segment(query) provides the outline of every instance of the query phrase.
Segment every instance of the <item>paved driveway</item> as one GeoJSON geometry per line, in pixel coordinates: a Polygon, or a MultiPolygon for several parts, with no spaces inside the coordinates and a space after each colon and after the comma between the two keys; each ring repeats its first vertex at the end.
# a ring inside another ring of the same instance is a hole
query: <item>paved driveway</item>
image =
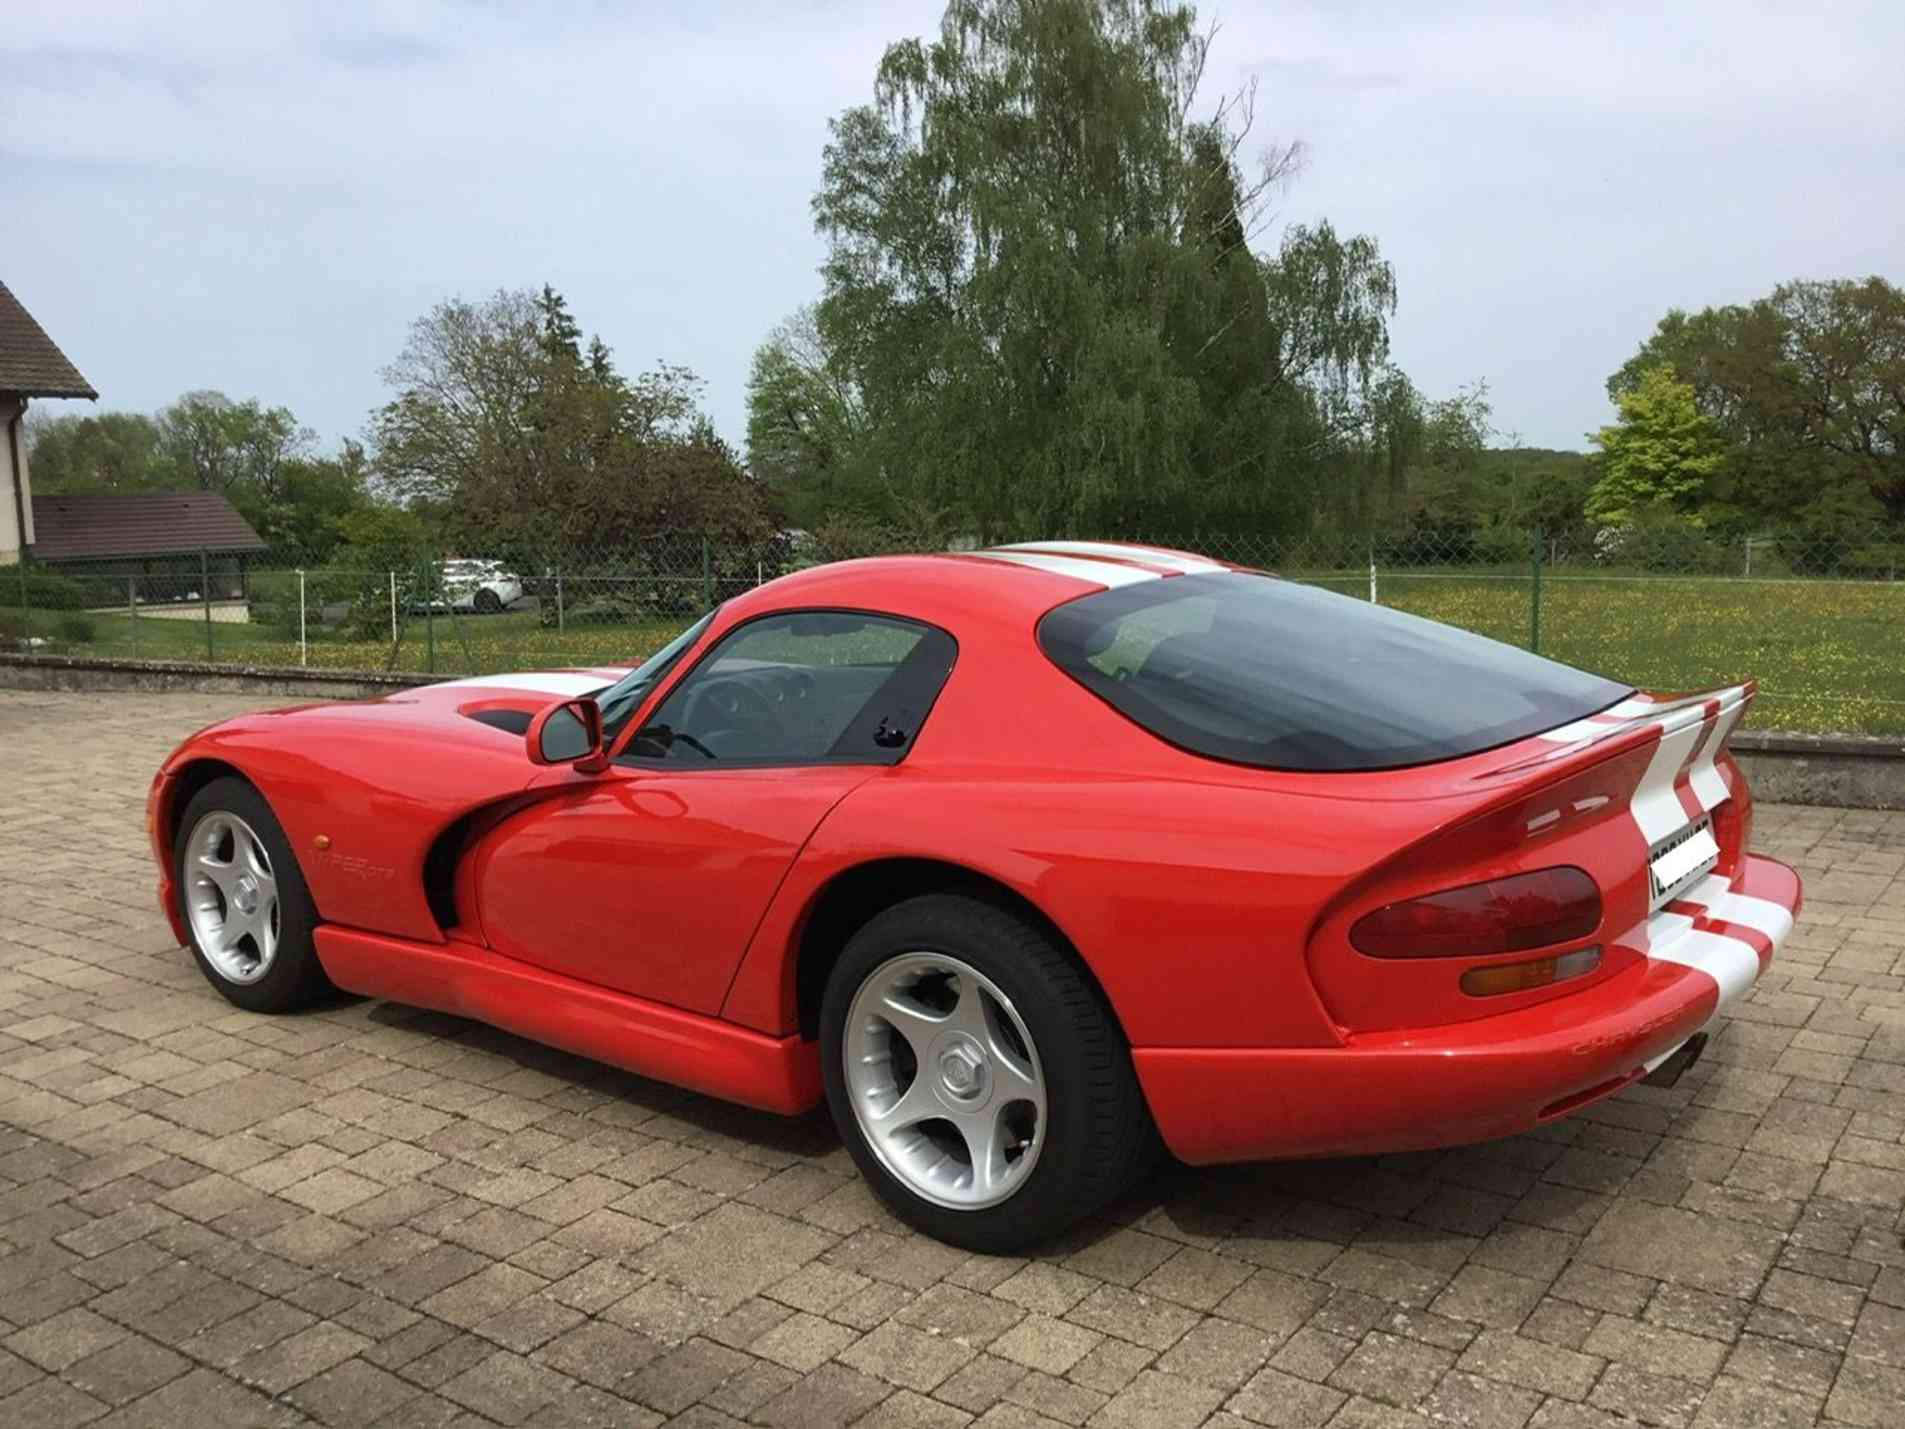
{"type": "Polygon", "coordinates": [[[1679,1089],[1638,1089],[1534,1135],[1445,1154],[1162,1175],[1112,1215],[1032,1260],[975,1258],[907,1234],[871,1201],[823,1119],[790,1122],[726,1107],[451,1019],[364,1001],[276,1020],[237,1012],[208,990],[155,911],[141,823],[147,775],[177,738],[244,702],[203,696],[0,695],[0,1426],[322,1424],[1044,1425],[1515,1426],[1905,1424],[1905,816],[1764,807],[1759,840],[1807,874],[1810,904],[1786,955],[1679,1089]]]}

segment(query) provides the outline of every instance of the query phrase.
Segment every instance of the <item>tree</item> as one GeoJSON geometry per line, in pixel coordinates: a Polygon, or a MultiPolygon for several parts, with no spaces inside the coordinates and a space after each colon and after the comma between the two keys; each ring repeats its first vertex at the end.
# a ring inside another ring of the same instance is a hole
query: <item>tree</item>
{"type": "Polygon", "coordinates": [[[1791,397],[1784,414],[1812,442],[1838,459],[1895,521],[1905,521],[1905,291],[1874,276],[1863,282],[1791,283],[1777,289],[1769,302],[1785,336],[1783,374],[1789,376],[1791,397]]]}
{"type": "Polygon", "coordinates": [[[822,338],[812,306],[802,308],[772,331],[754,355],[748,380],[747,465],[754,477],[780,492],[797,524],[858,506],[879,508],[878,473],[867,464],[865,410],[859,393],[822,338]]]}
{"type": "Polygon", "coordinates": [[[249,484],[235,488],[230,496],[234,505],[272,549],[274,560],[312,567],[325,565],[348,538],[348,522],[371,504],[368,486],[368,462],[362,445],[347,439],[339,456],[300,456],[287,459],[278,467],[270,491],[249,484]]]}
{"type": "Polygon", "coordinates": [[[1602,474],[1585,501],[1585,515],[1603,526],[1626,526],[1651,516],[1680,515],[1699,520],[1695,509],[1725,457],[1711,420],[1697,408],[1693,386],[1677,379],[1671,366],[1661,363],[1642,372],[1636,385],[1619,398],[1620,421],[1593,434],[1592,440],[1601,450],[1602,474]]]}
{"type": "Polygon", "coordinates": [[[1248,174],[1238,160],[1253,123],[1251,93],[1221,97],[1196,119],[1209,44],[1190,9],[1160,0],[951,0],[934,41],[902,41],[885,51],[871,102],[833,120],[813,211],[828,248],[816,325],[825,361],[789,372],[784,344],[758,360],[762,452],[771,463],[814,450],[786,439],[814,428],[785,420],[790,385],[800,412],[813,408],[814,384],[791,380],[819,369],[857,400],[862,419],[853,463],[890,502],[909,498],[951,511],[988,538],[1013,530],[1178,531],[1199,520],[1270,530],[1294,529],[1310,521],[1331,426],[1327,377],[1344,389],[1367,380],[1384,355],[1394,281],[1369,239],[1340,240],[1325,226],[1291,232],[1278,259],[1260,260],[1248,245],[1267,218],[1267,196],[1296,170],[1299,150],[1272,146],[1248,174]]]}
{"type": "Polygon", "coordinates": [[[1806,511],[1835,526],[1905,520],[1905,292],[1878,276],[1861,281],[1792,281],[1750,304],[1668,313],[1634,357],[1608,379],[1611,398],[1635,391],[1648,371],[1664,363],[1692,387],[1698,410],[1710,420],[1726,447],[1727,459],[1712,496],[1751,519],[1784,521],[1806,511]]]}
{"type": "Polygon", "coordinates": [[[719,521],[725,531],[764,533],[774,526],[770,505],[708,428],[699,408],[700,382],[687,368],[662,364],[630,381],[616,371],[609,349],[596,338],[583,349],[579,329],[561,296],[546,286],[540,294],[503,290],[480,304],[453,298],[413,323],[405,348],[383,374],[397,394],[372,416],[373,466],[382,489],[415,511],[435,513],[447,544],[531,562],[554,552],[621,545],[669,527],[719,521]]]}
{"type": "Polygon", "coordinates": [[[247,488],[266,501],[282,499],[285,464],[308,453],[316,437],[284,407],[264,408],[255,398],[236,403],[219,391],[190,391],[156,415],[162,459],[192,487],[226,494],[247,488]]]}
{"type": "Polygon", "coordinates": [[[160,426],[149,416],[139,413],[106,412],[90,415],[49,416],[35,410],[26,425],[31,481],[36,492],[46,495],[92,492],[126,492],[179,487],[185,480],[162,449],[160,426]]]}

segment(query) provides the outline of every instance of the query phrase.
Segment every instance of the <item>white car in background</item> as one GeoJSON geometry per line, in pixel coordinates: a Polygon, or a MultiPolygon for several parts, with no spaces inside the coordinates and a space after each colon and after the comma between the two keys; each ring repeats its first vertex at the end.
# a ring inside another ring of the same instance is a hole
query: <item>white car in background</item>
{"type": "Polygon", "coordinates": [[[479,614],[499,614],[522,598],[525,592],[521,578],[510,572],[499,562],[476,559],[453,559],[442,562],[440,570],[440,605],[456,611],[469,611],[479,614]]]}

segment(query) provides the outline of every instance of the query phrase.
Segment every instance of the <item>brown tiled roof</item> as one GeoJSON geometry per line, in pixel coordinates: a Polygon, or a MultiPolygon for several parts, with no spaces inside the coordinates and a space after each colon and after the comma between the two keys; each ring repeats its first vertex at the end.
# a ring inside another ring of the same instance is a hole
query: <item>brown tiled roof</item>
{"type": "Polygon", "coordinates": [[[0,392],[15,392],[31,397],[80,397],[95,399],[99,395],[4,284],[0,282],[0,392]]]}
{"type": "Polygon", "coordinates": [[[115,494],[36,495],[32,504],[37,538],[30,553],[41,561],[81,560],[185,554],[265,551],[266,544],[223,495],[208,491],[115,494]]]}

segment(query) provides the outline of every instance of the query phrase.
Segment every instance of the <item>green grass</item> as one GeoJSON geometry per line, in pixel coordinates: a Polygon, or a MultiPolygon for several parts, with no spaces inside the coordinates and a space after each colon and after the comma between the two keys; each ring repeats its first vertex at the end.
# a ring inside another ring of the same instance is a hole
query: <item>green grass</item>
{"type": "MultiPolygon", "coordinates": [[[[1905,735],[1905,582],[1743,581],[1707,578],[1636,578],[1562,573],[1543,576],[1540,649],[1543,654],[1649,689],[1693,691],[1757,677],[1762,693],[1751,722],[1757,727],[1799,731],[1905,735]]],[[[543,628],[534,614],[411,618],[393,660],[390,642],[313,629],[307,662],[312,668],[431,671],[445,676],[570,665],[635,664],[679,633],[686,618],[662,617],[615,624],[573,624],[564,632],[543,628]]],[[[1529,575],[1383,571],[1378,575],[1381,602],[1526,647],[1532,634],[1529,575]]],[[[62,612],[32,612],[30,631],[53,640],[52,653],[205,661],[207,652],[204,623],[93,613],[91,641],[61,638],[62,612]]],[[[300,664],[297,640],[265,625],[217,624],[212,628],[212,660],[282,668],[300,664]]],[[[1361,598],[1368,595],[1367,573],[1284,572],[1361,598]]],[[[18,629],[18,612],[0,606],[0,627],[18,629]]]]}
{"type": "MultiPolygon", "coordinates": [[[[635,664],[671,639],[688,621],[667,616],[617,624],[571,624],[567,630],[543,629],[534,611],[490,616],[415,616],[403,626],[394,658],[390,639],[359,639],[349,633],[310,627],[304,664],[310,669],[384,670],[452,675],[580,665],[635,664]]],[[[95,633],[89,642],[59,639],[63,612],[32,612],[30,633],[54,640],[50,653],[161,660],[194,661],[279,668],[300,666],[299,640],[263,624],[211,623],[209,639],[204,621],[163,619],[117,614],[88,614],[95,633]]],[[[0,621],[18,614],[0,607],[0,621]]]]}

